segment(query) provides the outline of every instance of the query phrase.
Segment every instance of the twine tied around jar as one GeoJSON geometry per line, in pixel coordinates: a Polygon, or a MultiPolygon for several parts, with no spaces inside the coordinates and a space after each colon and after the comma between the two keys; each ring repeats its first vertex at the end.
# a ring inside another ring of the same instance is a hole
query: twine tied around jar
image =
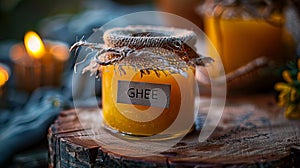
{"type": "MultiPolygon", "coordinates": [[[[141,72],[141,75],[145,75],[150,74],[150,71],[154,71],[157,77],[162,73],[166,75],[165,71],[166,71],[172,74],[177,73],[184,75],[189,66],[195,67],[198,66],[205,66],[205,64],[213,62],[212,58],[203,56],[196,53],[194,47],[196,40],[196,34],[192,31],[181,29],[165,27],[147,26],[129,26],[122,28],[114,28],[106,31],[103,36],[104,44],[98,43],[91,43],[81,40],[75,43],[69,50],[77,52],[78,48],[83,46],[91,50],[94,55],[89,65],[83,69],[83,73],[90,71],[92,75],[98,76],[101,71],[101,66],[113,65],[117,64],[120,74],[126,74],[126,71],[121,67],[125,66],[129,66],[136,70],[141,72]]],[[[88,54],[83,61],[84,61],[92,54],[88,54]]]]}

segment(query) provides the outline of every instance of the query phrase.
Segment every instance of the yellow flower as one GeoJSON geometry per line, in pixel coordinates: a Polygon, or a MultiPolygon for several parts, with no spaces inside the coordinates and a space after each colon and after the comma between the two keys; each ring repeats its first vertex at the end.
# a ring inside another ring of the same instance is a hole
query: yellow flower
{"type": "Polygon", "coordinates": [[[286,118],[293,119],[299,119],[300,117],[300,109],[298,104],[292,104],[288,106],[287,106],[285,110],[285,114],[284,112],[286,118]]]}
{"type": "Polygon", "coordinates": [[[289,96],[292,89],[293,89],[289,84],[283,83],[276,83],[275,85],[275,89],[278,91],[280,91],[280,93],[278,97],[278,105],[282,107],[283,107],[289,104],[290,100],[290,96],[289,96]]]}
{"type": "Polygon", "coordinates": [[[284,80],[284,82],[280,82],[275,84],[274,89],[280,92],[278,96],[278,105],[282,107],[286,107],[284,113],[286,118],[293,119],[300,119],[300,59],[297,60],[297,65],[298,66],[293,69],[287,70],[282,71],[282,76],[284,80]]]}
{"type": "Polygon", "coordinates": [[[285,83],[281,82],[275,84],[275,89],[278,91],[283,91],[288,90],[292,87],[291,86],[285,83]]]}
{"type": "Polygon", "coordinates": [[[289,83],[293,83],[293,80],[288,70],[284,70],[282,74],[284,80],[289,83]]]}
{"type": "Polygon", "coordinates": [[[288,102],[286,98],[286,94],[281,93],[279,96],[279,99],[277,105],[278,103],[278,106],[284,107],[289,104],[288,103],[288,102]]]}
{"type": "Polygon", "coordinates": [[[290,100],[291,102],[295,102],[297,97],[297,90],[295,88],[291,88],[290,95],[290,100]]]}

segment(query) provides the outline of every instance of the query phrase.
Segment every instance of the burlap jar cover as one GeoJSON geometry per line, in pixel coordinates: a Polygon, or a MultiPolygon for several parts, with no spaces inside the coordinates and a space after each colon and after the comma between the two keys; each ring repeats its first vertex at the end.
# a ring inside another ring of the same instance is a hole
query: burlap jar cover
{"type": "Polygon", "coordinates": [[[89,71],[92,73],[97,73],[100,66],[103,66],[117,64],[121,67],[124,65],[129,65],[138,70],[168,71],[172,73],[180,73],[187,69],[188,66],[202,66],[213,61],[210,57],[205,57],[197,54],[194,47],[196,40],[196,34],[192,31],[181,29],[167,27],[147,26],[129,26],[124,28],[116,28],[110,29],[105,32],[103,37],[105,44],[95,43],[89,43],[84,41],[80,41],[74,44],[70,49],[73,50],[81,46],[85,46],[93,50],[96,54],[90,65],[83,70],[84,72],[89,71]]]}

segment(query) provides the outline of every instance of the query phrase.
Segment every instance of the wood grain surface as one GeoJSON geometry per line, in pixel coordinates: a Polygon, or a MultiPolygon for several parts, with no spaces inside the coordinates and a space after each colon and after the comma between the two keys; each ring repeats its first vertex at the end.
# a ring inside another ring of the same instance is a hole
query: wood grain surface
{"type": "MultiPolygon", "coordinates": [[[[158,167],[300,167],[300,121],[294,120],[288,120],[284,118],[283,110],[277,106],[273,95],[256,95],[254,96],[236,97],[227,99],[225,108],[219,124],[211,136],[204,142],[198,142],[198,138],[206,115],[209,102],[209,98],[201,98],[200,110],[195,127],[196,129],[187,135],[179,142],[171,148],[165,151],[156,153],[150,156],[145,155],[146,151],[142,149],[131,148],[130,145],[120,143],[110,132],[98,127],[101,108],[85,108],[74,110],[63,111],[49,129],[48,135],[49,149],[49,167],[158,167]],[[141,157],[133,157],[132,153],[137,155],[141,157]]],[[[133,143],[140,143],[136,141],[129,141],[133,143]]]]}

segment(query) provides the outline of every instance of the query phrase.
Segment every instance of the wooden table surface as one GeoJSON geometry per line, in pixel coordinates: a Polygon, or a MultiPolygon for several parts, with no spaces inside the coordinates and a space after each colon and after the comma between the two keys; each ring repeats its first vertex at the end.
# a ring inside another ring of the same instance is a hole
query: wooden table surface
{"type": "MultiPolygon", "coordinates": [[[[151,156],[133,157],[128,155],[133,152],[146,152],[135,149],[131,149],[111,139],[111,133],[104,131],[100,131],[96,133],[99,140],[94,140],[95,132],[84,124],[95,123],[95,119],[100,115],[98,108],[85,108],[79,109],[76,114],[74,109],[63,111],[49,129],[48,135],[49,149],[49,167],[294,167],[300,167],[300,120],[288,120],[284,118],[283,109],[279,108],[276,104],[274,95],[254,95],[252,96],[238,97],[227,99],[225,108],[219,124],[211,136],[204,142],[198,142],[198,136],[206,114],[205,105],[201,106],[196,125],[196,129],[167,151],[156,153],[151,156]],[[81,116],[79,122],[78,115],[81,116]]],[[[201,98],[202,105],[209,101],[207,98],[201,98]]]]}

